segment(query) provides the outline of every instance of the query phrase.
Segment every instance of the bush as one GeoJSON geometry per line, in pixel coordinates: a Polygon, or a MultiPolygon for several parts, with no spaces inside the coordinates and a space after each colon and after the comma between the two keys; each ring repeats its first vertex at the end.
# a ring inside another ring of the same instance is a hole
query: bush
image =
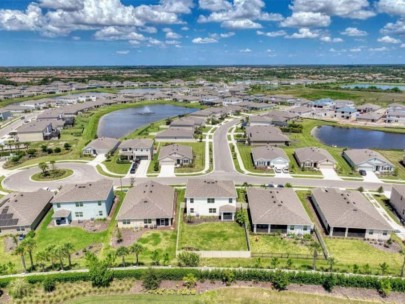
{"type": "Polygon", "coordinates": [[[289,285],[289,279],[287,273],[286,273],[282,271],[278,271],[274,273],[274,276],[272,280],[273,287],[277,290],[281,291],[282,290],[286,290],[288,285],[289,285]]]}
{"type": "Polygon", "coordinates": [[[55,280],[51,278],[46,278],[43,282],[42,284],[43,286],[44,291],[47,292],[51,292],[55,290],[56,284],[55,280]]]}
{"type": "Polygon", "coordinates": [[[60,153],[61,152],[61,148],[60,147],[56,147],[54,150],[55,153],[60,153]]]}
{"type": "Polygon", "coordinates": [[[98,261],[91,264],[89,268],[89,277],[92,283],[93,288],[94,287],[108,287],[112,281],[113,279],[113,275],[111,271],[109,270],[108,265],[105,261],[101,262],[102,261],[98,261]]]}
{"type": "Polygon", "coordinates": [[[237,223],[241,226],[243,226],[248,222],[248,218],[247,211],[244,209],[240,209],[236,212],[235,217],[235,219],[237,223]]]}
{"type": "Polygon", "coordinates": [[[226,269],[228,270],[224,270],[222,274],[222,282],[223,282],[227,285],[225,286],[230,286],[235,280],[235,273],[233,271],[226,269]]]}
{"type": "Polygon", "coordinates": [[[197,279],[193,273],[189,273],[184,277],[183,278],[183,282],[184,286],[185,286],[189,289],[193,288],[195,287],[197,283],[197,279]]]}
{"type": "Polygon", "coordinates": [[[385,279],[379,281],[378,291],[381,295],[383,297],[388,297],[390,294],[392,290],[391,283],[389,280],[385,279]]]}
{"type": "Polygon", "coordinates": [[[336,286],[336,277],[332,275],[328,276],[327,276],[324,281],[323,284],[324,289],[329,292],[332,292],[333,288],[336,286]]]}
{"type": "Polygon", "coordinates": [[[46,152],[49,154],[52,154],[53,153],[53,149],[51,148],[47,148],[46,152]]]}
{"type": "Polygon", "coordinates": [[[31,286],[30,285],[25,279],[20,278],[11,282],[9,288],[9,293],[12,297],[17,299],[21,299],[26,296],[30,293],[31,286]]]}
{"type": "Polygon", "coordinates": [[[147,290],[155,290],[159,288],[161,281],[161,279],[155,271],[154,269],[150,268],[149,268],[144,275],[142,279],[142,286],[147,290]]]}
{"type": "Polygon", "coordinates": [[[199,265],[200,261],[200,257],[198,254],[190,252],[180,252],[177,257],[178,261],[178,265],[181,267],[196,267],[199,265]]]}

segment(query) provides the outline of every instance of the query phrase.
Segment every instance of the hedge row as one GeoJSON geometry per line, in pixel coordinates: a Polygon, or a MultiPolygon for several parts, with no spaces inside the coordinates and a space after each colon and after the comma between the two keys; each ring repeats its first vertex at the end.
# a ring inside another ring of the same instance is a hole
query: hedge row
{"type": "MultiPolygon", "coordinates": [[[[163,280],[182,280],[184,276],[190,273],[194,274],[198,279],[213,280],[222,280],[224,271],[229,271],[233,272],[235,276],[235,280],[244,281],[259,281],[272,282],[276,272],[259,270],[202,270],[186,268],[176,268],[174,269],[155,269],[156,274],[163,280]]],[[[336,286],[375,289],[379,287],[380,278],[376,276],[346,275],[338,274],[334,274],[336,281],[336,286]]],[[[86,281],[90,279],[88,272],[80,273],[71,272],[73,273],[60,273],[45,275],[33,275],[27,276],[28,282],[33,284],[41,282],[47,278],[62,282],[86,281]]],[[[286,273],[290,283],[310,285],[323,285],[325,281],[331,274],[314,273],[304,272],[290,272],[286,273]]],[[[130,278],[141,279],[147,269],[128,269],[124,270],[114,270],[113,273],[114,278],[119,279],[130,278]]],[[[393,291],[405,292],[405,280],[398,278],[388,278],[384,280],[389,280],[393,291]]],[[[5,287],[13,278],[4,278],[0,280],[0,287],[5,287]]]]}

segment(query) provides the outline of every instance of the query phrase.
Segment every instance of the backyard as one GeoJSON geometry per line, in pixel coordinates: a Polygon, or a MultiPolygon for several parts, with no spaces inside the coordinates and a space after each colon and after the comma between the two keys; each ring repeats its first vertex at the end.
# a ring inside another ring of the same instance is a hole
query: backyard
{"type": "Polygon", "coordinates": [[[192,146],[194,159],[193,160],[193,165],[189,167],[188,166],[180,167],[176,168],[175,171],[177,173],[186,173],[199,172],[203,170],[204,170],[205,162],[205,142],[197,142],[193,143],[179,143],[179,145],[190,146],[192,146]]]}
{"type": "Polygon", "coordinates": [[[312,240],[306,240],[302,238],[296,238],[284,237],[280,235],[267,235],[263,234],[253,235],[251,233],[250,238],[251,249],[252,253],[266,253],[285,254],[289,254],[310,255],[312,252],[309,246],[312,240]]]}

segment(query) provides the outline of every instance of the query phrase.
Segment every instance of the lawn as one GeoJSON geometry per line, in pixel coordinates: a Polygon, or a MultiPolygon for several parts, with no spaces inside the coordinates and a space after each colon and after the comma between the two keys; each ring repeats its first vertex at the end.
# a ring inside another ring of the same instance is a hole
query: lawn
{"type": "MultiPolygon", "coordinates": [[[[240,143],[237,143],[237,149],[238,149],[245,168],[247,170],[254,173],[267,173],[270,175],[274,175],[273,170],[257,169],[255,167],[253,163],[251,152],[251,146],[240,143]]],[[[234,159],[235,162],[237,162],[237,159],[234,159]]]]}
{"type": "Polygon", "coordinates": [[[389,271],[398,274],[404,258],[398,253],[391,253],[380,250],[362,240],[329,238],[325,238],[325,242],[331,255],[335,258],[338,264],[344,264],[353,266],[355,264],[362,266],[368,263],[373,270],[378,271],[379,269],[379,264],[386,262],[389,266],[389,271]]]}
{"type": "Polygon", "coordinates": [[[283,253],[296,254],[302,254],[309,255],[311,252],[309,247],[305,244],[303,240],[289,238],[285,238],[277,235],[250,235],[250,239],[251,249],[252,253],[275,253],[279,254],[283,253]]]}
{"type": "Polygon", "coordinates": [[[375,194],[377,195],[373,195],[373,196],[380,205],[386,211],[390,218],[396,222],[397,224],[402,225],[394,209],[391,205],[388,198],[387,198],[382,194],[375,194]]]}
{"type": "Polygon", "coordinates": [[[67,169],[58,169],[54,170],[46,171],[45,175],[43,172],[41,172],[37,173],[32,176],[31,177],[32,180],[37,181],[43,181],[60,180],[68,177],[72,175],[73,174],[73,170],[67,169]]]}
{"type": "Polygon", "coordinates": [[[391,151],[385,150],[377,150],[385,157],[394,165],[397,170],[398,174],[397,176],[391,175],[385,175],[381,176],[382,179],[386,178],[387,179],[405,179],[405,167],[402,163],[403,157],[404,157],[404,153],[401,149],[400,151],[396,150],[389,150],[391,151]]]}
{"type": "Polygon", "coordinates": [[[179,143],[179,145],[190,146],[192,146],[194,159],[193,160],[193,165],[190,167],[184,166],[186,167],[180,167],[175,169],[176,174],[177,173],[186,173],[199,172],[203,170],[204,170],[205,162],[205,142],[196,142],[192,143],[179,143]]]}
{"type": "Polygon", "coordinates": [[[182,222],[179,248],[194,248],[199,250],[214,251],[238,251],[247,250],[247,246],[244,229],[234,222],[210,222],[199,224],[187,224],[182,222]]]}
{"type": "Polygon", "coordinates": [[[110,171],[117,174],[127,174],[130,168],[131,164],[130,162],[118,163],[119,157],[118,151],[116,151],[112,157],[108,160],[104,161],[103,163],[109,171],[110,171]]]}
{"type": "Polygon", "coordinates": [[[140,254],[139,258],[141,263],[147,263],[151,262],[151,255],[153,251],[158,250],[161,260],[166,252],[169,254],[170,261],[173,261],[176,257],[176,237],[177,235],[176,230],[154,230],[145,232],[142,236],[137,242],[143,246],[145,250],[140,254]]]}

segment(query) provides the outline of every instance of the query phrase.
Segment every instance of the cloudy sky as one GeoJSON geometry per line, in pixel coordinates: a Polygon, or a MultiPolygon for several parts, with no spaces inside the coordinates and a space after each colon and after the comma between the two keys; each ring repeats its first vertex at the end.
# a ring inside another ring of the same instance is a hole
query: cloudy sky
{"type": "Polygon", "coordinates": [[[344,64],[405,63],[405,0],[113,0],[0,0],[0,66],[27,65],[154,65],[259,64],[344,64]]]}

